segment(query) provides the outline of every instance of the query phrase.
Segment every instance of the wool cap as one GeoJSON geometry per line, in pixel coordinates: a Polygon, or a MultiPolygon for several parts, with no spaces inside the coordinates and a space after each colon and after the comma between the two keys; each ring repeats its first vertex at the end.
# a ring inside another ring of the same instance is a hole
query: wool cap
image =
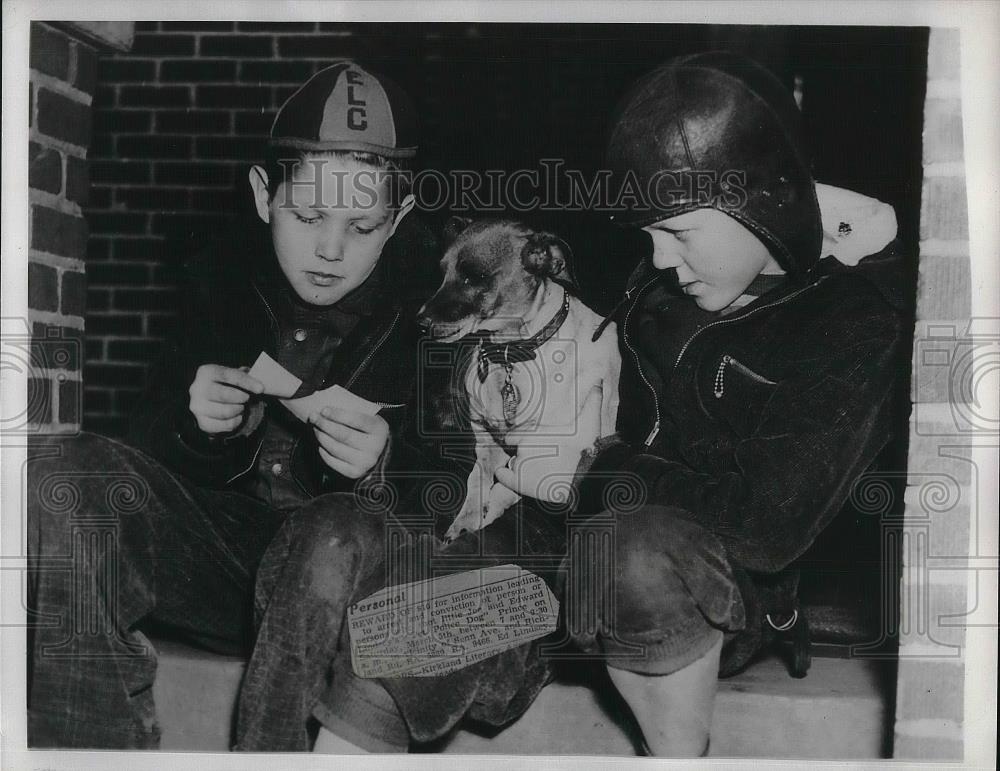
{"type": "Polygon", "coordinates": [[[342,59],[318,72],[298,89],[280,108],[271,128],[269,144],[313,151],[335,150],[371,152],[391,159],[412,158],[417,152],[417,122],[414,108],[404,91],[390,79],[351,60],[342,59]]]}
{"type": "Polygon", "coordinates": [[[610,138],[606,159],[618,191],[631,188],[635,204],[616,210],[615,218],[620,224],[641,227],[700,208],[715,208],[736,219],[763,242],[786,271],[795,275],[807,272],[819,259],[822,240],[821,218],[806,148],[801,134],[799,111],[790,91],[769,71],[746,57],[723,51],[674,58],[639,80],[621,103],[610,138]]]}

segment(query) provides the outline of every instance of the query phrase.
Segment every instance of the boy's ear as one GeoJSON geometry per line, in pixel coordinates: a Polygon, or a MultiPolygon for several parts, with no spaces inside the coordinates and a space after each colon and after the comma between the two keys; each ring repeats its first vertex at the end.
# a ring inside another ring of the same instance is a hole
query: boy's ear
{"type": "Polygon", "coordinates": [[[259,217],[264,223],[269,224],[270,219],[268,183],[268,176],[265,170],[259,165],[254,165],[249,172],[249,183],[254,196],[255,206],[259,217]]]}
{"type": "Polygon", "coordinates": [[[451,245],[462,231],[472,224],[473,219],[456,215],[449,218],[444,227],[443,233],[444,239],[444,243],[446,247],[451,245]]]}
{"type": "Polygon", "coordinates": [[[401,204],[397,209],[395,213],[390,231],[389,236],[393,235],[402,219],[412,210],[415,204],[415,198],[412,194],[408,194],[403,200],[401,204]]]}
{"type": "Polygon", "coordinates": [[[522,263],[527,271],[533,274],[554,279],[575,289],[577,285],[571,271],[572,253],[567,243],[558,237],[550,233],[541,232],[530,234],[521,252],[522,263]]]}

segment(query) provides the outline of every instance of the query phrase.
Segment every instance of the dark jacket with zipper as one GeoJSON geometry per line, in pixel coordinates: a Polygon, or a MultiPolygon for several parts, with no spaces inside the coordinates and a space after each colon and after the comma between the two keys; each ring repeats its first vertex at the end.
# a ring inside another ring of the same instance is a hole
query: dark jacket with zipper
{"type": "Polygon", "coordinates": [[[747,607],[747,626],[738,662],[729,662],[730,671],[741,666],[760,643],[762,613],[789,611],[794,600],[795,574],[788,569],[844,505],[856,480],[871,465],[900,422],[899,384],[909,337],[908,290],[897,241],[849,268],[828,256],[801,278],[790,278],[750,304],[725,316],[706,312],[678,291],[673,271],[657,271],[645,260],[632,276],[625,299],[613,316],[619,321],[623,364],[618,438],[597,455],[581,491],[588,506],[601,509],[601,481],[620,471],[638,475],[649,503],[676,507],[716,536],[725,547],[747,607]]]}
{"type": "MultiPolygon", "coordinates": [[[[230,434],[210,436],[199,429],[189,409],[189,388],[200,365],[211,363],[229,367],[249,367],[263,350],[276,357],[280,325],[284,323],[274,287],[282,281],[266,228],[253,228],[233,243],[203,255],[188,267],[191,284],[179,317],[179,326],[149,374],[147,390],[130,420],[128,440],[186,478],[208,487],[238,489],[256,469],[256,461],[268,423],[282,407],[276,400],[252,398],[245,410],[242,426],[230,434]]],[[[364,398],[383,405],[380,414],[390,423],[391,434],[387,455],[377,468],[382,480],[395,469],[454,471],[454,461],[445,461],[416,439],[419,421],[413,412],[419,357],[427,355],[414,320],[419,307],[436,285],[437,241],[416,216],[408,216],[385,245],[380,261],[383,288],[373,312],[361,318],[337,349],[319,389],[338,384],[364,398]]],[[[300,423],[290,455],[290,474],[305,496],[356,489],[356,482],[329,469],[320,458],[312,428],[300,423]]],[[[396,477],[414,476],[400,472],[396,477]]]]}

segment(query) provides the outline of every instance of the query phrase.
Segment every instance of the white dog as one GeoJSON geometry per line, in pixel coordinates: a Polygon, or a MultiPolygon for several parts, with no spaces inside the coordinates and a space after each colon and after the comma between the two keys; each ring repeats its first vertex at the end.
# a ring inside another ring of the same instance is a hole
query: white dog
{"type": "Polygon", "coordinates": [[[485,527],[521,498],[519,494],[496,479],[497,474],[523,483],[516,485],[526,495],[548,501],[564,501],[568,483],[582,455],[598,438],[614,433],[618,407],[618,383],[621,365],[615,325],[611,323],[595,341],[595,332],[604,320],[567,290],[569,248],[551,233],[537,232],[513,220],[490,220],[470,224],[456,236],[442,259],[443,283],[420,312],[421,322],[437,340],[457,340],[473,334],[480,339],[475,357],[464,378],[476,440],[476,465],[469,477],[465,504],[447,532],[449,538],[485,527]]]}

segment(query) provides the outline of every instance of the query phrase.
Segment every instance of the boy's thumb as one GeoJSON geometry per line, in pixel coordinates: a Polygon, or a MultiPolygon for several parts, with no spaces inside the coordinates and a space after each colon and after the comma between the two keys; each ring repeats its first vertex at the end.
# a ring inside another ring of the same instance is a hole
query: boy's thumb
{"type": "Polygon", "coordinates": [[[510,457],[506,465],[497,469],[494,475],[496,480],[507,487],[517,492],[516,484],[517,484],[518,475],[513,467],[517,462],[517,456],[515,455],[510,457]]]}

